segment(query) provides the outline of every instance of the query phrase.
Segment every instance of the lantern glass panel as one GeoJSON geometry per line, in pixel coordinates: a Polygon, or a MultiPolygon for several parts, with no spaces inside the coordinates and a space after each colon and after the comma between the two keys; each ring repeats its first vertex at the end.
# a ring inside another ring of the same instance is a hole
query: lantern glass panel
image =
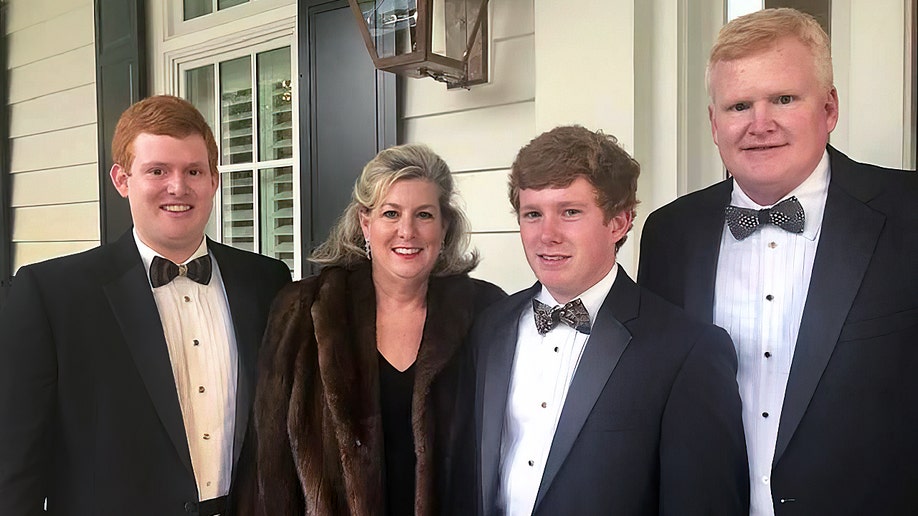
{"type": "Polygon", "coordinates": [[[371,38],[374,42],[378,57],[383,58],[396,56],[413,52],[417,50],[417,25],[418,19],[417,0],[358,0],[358,4],[371,38]]]}

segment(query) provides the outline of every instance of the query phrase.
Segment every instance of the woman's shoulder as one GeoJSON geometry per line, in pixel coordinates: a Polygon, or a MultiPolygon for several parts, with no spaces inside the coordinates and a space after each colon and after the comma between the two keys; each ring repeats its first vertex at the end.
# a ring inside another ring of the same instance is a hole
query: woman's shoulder
{"type": "Polygon", "coordinates": [[[482,279],[473,278],[465,274],[454,275],[434,278],[432,282],[433,286],[439,283],[439,287],[453,302],[462,301],[473,304],[476,312],[508,296],[500,287],[482,279]]]}

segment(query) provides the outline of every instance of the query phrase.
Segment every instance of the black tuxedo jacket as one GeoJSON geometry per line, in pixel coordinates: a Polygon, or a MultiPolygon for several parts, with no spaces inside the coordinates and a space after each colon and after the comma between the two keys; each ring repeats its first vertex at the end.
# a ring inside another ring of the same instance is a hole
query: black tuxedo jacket
{"type": "MultiPolygon", "coordinates": [[[[918,177],[914,172],[896,171],[858,163],[829,146],[831,176],[821,233],[779,424],[771,484],[777,515],[898,515],[918,512],[918,273],[918,177]]],[[[713,320],[714,285],[721,237],[724,226],[724,207],[729,204],[733,183],[731,179],[686,196],[652,213],[645,226],[641,244],[639,283],[705,321],[713,320]]]]}
{"type": "MultiPolygon", "coordinates": [[[[538,515],[739,515],[748,511],[748,481],[740,402],[735,378],[736,360],[731,341],[722,329],[690,320],[682,311],[635,284],[620,267],[613,286],[599,312],[569,390],[549,454],[534,509],[538,515]]],[[[488,515],[497,513],[501,440],[520,317],[542,286],[538,284],[490,307],[478,320],[469,338],[477,377],[474,412],[477,447],[476,489],[479,495],[477,512],[488,515]]]]}
{"type": "MultiPolygon", "coordinates": [[[[119,241],[86,252],[20,268],[0,318],[0,514],[5,516],[38,515],[47,496],[48,513],[66,515],[165,515],[196,514],[198,495],[169,357],[159,315],[133,235],[129,230],[119,241]]],[[[234,451],[234,463],[238,459],[247,430],[255,381],[256,355],[273,295],[291,279],[284,263],[208,241],[208,246],[220,267],[233,321],[239,356],[234,451]]]]}

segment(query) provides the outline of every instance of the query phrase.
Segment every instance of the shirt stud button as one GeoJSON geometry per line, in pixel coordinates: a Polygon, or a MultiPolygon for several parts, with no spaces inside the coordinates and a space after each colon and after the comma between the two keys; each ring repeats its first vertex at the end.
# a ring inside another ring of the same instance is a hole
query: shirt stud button
{"type": "Polygon", "coordinates": [[[205,440],[209,440],[210,438],[210,434],[208,433],[204,433],[203,435],[203,439],[205,440]]]}
{"type": "Polygon", "coordinates": [[[762,414],[763,418],[765,418],[769,417],[769,413],[767,412],[763,412],[762,414]]]}
{"type": "Polygon", "coordinates": [[[765,296],[766,298],[766,300],[771,301],[774,299],[774,296],[770,294],[769,294],[765,296]]]}
{"type": "Polygon", "coordinates": [[[547,408],[547,402],[542,402],[541,405],[542,408],[547,408]]]}
{"type": "Polygon", "coordinates": [[[186,295],[187,296],[183,296],[183,301],[186,302],[186,303],[191,301],[190,297],[186,295]]]}
{"type": "Polygon", "coordinates": [[[771,353],[767,351],[765,352],[764,353],[765,358],[769,358],[771,357],[771,353]]]}
{"type": "Polygon", "coordinates": [[[777,246],[776,242],[770,242],[768,245],[769,248],[773,249],[777,247],[777,246]]]}
{"type": "Polygon", "coordinates": [[[554,352],[557,352],[555,353],[559,352],[559,347],[554,347],[554,352]]]}
{"type": "Polygon", "coordinates": [[[526,463],[530,466],[534,466],[534,461],[530,460],[526,463]]]}
{"type": "Polygon", "coordinates": [[[194,339],[193,341],[193,345],[196,346],[198,346],[200,343],[198,339],[194,339]]]}
{"type": "Polygon", "coordinates": [[[199,386],[198,388],[198,392],[200,393],[204,393],[205,391],[205,387],[203,386],[199,386]]]}

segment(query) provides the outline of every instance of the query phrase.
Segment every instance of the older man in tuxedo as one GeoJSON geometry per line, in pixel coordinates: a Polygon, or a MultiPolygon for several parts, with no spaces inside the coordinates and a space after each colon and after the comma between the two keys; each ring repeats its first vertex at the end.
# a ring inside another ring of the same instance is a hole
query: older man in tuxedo
{"type": "Polygon", "coordinates": [[[233,512],[228,497],[232,492],[250,416],[256,354],[273,296],[290,278],[288,268],[280,261],[224,246],[205,238],[204,231],[219,182],[215,139],[202,116],[186,100],[162,95],[133,104],[122,116],[114,133],[111,178],[119,193],[129,200],[134,227],[116,242],[79,254],[20,268],[0,320],[0,515],[29,516],[43,513],[67,515],[209,515],[233,512]]]}
{"type": "Polygon", "coordinates": [[[476,512],[488,515],[624,514],[631,515],[742,515],[748,508],[748,489],[740,403],[735,380],[736,358],[728,336],[719,328],[692,320],[679,309],[636,285],[616,262],[616,254],[633,222],[639,166],[610,136],[575,126],[558,128],[538,136],[518,153],[510,177],[510,200],[517,213],[525,255],[539,281],[534,286],[492,306],[474,325],[470,346],[475,373],[474,417],[477,446],[475,474],[467,475],[479,493],[476,512]]]}
{"type": "Polygon", "coordinates": [[[916,174],[856,163],[826,143],[838,119],[838,96],[834,87],[828,37],[812,17],[791,9],[768,9],[739,18],[724,26],[711,52],[707,71],[712,134],[731,179],[684,197],[650,215],[642,237],[639,283],[705,320],[726,328],[736,345],[750,472],[753,515],[912,515],[918,507],[918,373],[918,181],[916,174]]]}

